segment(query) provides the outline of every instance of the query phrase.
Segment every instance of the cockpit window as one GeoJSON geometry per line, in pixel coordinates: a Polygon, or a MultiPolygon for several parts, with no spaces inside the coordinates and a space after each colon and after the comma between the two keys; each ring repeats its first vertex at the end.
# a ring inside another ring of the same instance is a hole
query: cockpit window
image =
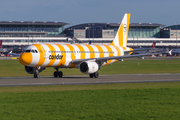
{"type": "Polygon", "coordinates": [[[30,52],[32,50],[25,50],[25,52],[30,52]]]}

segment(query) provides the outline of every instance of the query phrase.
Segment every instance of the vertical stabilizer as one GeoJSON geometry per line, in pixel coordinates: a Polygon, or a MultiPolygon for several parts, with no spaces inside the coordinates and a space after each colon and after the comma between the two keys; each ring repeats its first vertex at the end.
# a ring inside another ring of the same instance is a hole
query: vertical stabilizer
{"type": "Polygon", "coordinates": [[[125,47],[127,46],[128,33],[129,29],[130,18],[130,14],[128,13],[127,12],[124,16],[122,21],[120,25],[116,35],[113,41],[110,45],[118,46],[125,47]]]}
{"type": "Polygon", "coordinates": [[[2,40],[0,40],[0,48],[2,48],[2,40]]]}
{"type": "Polygon", "coordinates": [[[152,48],[156,48],[156,42],[154,41],[151,47],[152,48]]]}

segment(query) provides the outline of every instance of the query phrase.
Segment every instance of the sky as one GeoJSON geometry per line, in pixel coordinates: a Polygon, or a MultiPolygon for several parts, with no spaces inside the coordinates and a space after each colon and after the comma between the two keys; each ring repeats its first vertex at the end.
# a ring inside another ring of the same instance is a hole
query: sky
{"type": "Polygon", "coordinates": [[[155,23],[162,24],[167,26],[169,25],[180,24],[180,13],[179,15],[180,7],[180,0],[0,0],[0,21],[55,21],[69,23],[70,26],[78,24],[89,23],[120,23],[125,13],[131,13],[131,18],[130,23],[155,23]]]}

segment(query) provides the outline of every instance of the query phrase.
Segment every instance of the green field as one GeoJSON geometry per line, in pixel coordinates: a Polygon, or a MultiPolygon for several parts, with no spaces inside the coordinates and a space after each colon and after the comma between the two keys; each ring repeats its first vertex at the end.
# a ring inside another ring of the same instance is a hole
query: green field
{"type": "MultiPolygon", "coordinates": [[[[100,75],[105,74],[148,74],[167,73],[180,73],[180,60],[142,60],[138,59],[136,60],[126,60],[123,62],[117,62],[107,66],[101,67],[101,69],[99,71],[100,75]]],[[[0,60],[0,77],[4,77],[21,76],[32,76],[32,75],[25,72],[24,66],[19,63],[18,60],[0,60]]],[[[80,71],[80,70],[75,68],[71,69],[61,68],[63,69],[59,69],[65,74],[63,75],[83,75],[80,71]]],[[[45,68],[47,69],[40,73],[41,76],[53,76],[53,71],[54,73],[55,69],[51,67],[49,68],[45,68]]]]}
{"type": "MultiPolygon", "coordinates": [[[[11,87],[0,87],[0,120],[171,120],[176,120],[180,119],[180,82],[167,82],[163,83],[132,83],[110,84],[82,85],[70,85],[48,86],[33,86],[11,87]]],[[[180,64],[179,60],[127,60],[123,62],[117,62],[112,65],[109,65],[101,68],[99,71],[100,74],[141,74],[172,73],[180,73],[180,64]]],[[[32,76],[25,72],[24,66],[20,64],[17,60],[0,60],[0,77],[21,76],[32,76]]],[[[61,69],[65,75],[72,75],[81,74],[78,69],[61,69]]],[[[43,75],[48,76],[53,74],[54,70],[53,68],[48,68],[39,75],[43,75]]]]}
{"type": "Polygon", "coordinates": [[[24,87],[0,87],[0,100],[1,101],[0,108],[0,119],[3,120],[53,120],[113,120],[154,120],[158,119],[165,120],[176,120],[180,119],[180,82],[172,82],[170,83],[137,83],[115,84],[91,85],[76,85],[54,86],[40,86],[32,87],[34,86],[24,87]]]}

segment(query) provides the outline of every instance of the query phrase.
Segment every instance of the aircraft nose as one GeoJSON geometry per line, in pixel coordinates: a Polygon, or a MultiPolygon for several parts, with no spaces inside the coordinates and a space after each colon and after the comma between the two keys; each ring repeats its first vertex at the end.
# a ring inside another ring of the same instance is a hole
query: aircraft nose
{"type": "Polygon", "coordinates": [[[19,62],[24,65],[28,65],[31,64],[32,60],[32,54],[30,53],[22,53],[19,58],[19,62]]]}

